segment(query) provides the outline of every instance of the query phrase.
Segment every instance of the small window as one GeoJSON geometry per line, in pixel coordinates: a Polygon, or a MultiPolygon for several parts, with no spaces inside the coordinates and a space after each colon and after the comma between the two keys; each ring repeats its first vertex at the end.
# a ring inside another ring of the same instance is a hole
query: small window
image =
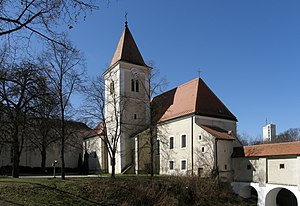
{"type": "Polygon", "coordinates": [[[186,148],[186,135],[182,135],[181,138],[181,148],[186,148]]]}
{"type": "Polygon", "coordinates": [[[280,164],[279,167],[281,169],[285,169],[285,165],[284,164],[280,164]]]}
{"type": "Polygon", "coordinates": [[[174,161],[169,161],[169,168],[170,170],[174,170],[174,161]]]}
{"type": "Polygon", "coordinates": [[[227,165],[225,163],[224,168],[226,171],[227,169],[227,165]]]}
{"type": "Polygon", "coordinates": [[[187,161],[185,160],[181,160],[181,170],[186,170],[187,168],[187,161]]]}
{"type": "Polygon", "coordinates": [[[131,91],[134,91],[134,79],[131,79],[131,91]]]}
{"type": "Polygon", "coordinates": [[[139,92],[139,82],[140,81],[136,80],[136,86],[135,91],[138,92],[139,92]]]}
{"type": "Polygon", "coordinates": [[[202,153],[206,152],[205,151],[205,148],[203,146],[201,149],[202,153]]]}
{"type": "Polygon", "coordinates": [[[200,141],[202,140],[202,136],[200,134],[198,137],[199,142],[200,141]]]}
{"type": "Polygon", "coordinates": [[[134,114],[134,118],[136,121],[137,118],[137,114],[134,114]]]}
{"type": "Polygon", "coordinates": [[[113,94],[114,92],[114,82],[111,82],[110,85],[110,94],[113,94]]]}
{"type": "Polygon", "coordinates": [[[174,147],[174,137],[170,137],[169,141],[169,145],[170,147],[168,148],[173,149],[174,147]]]}
{"type": "Polygon", "coordinates": [[[247,170],[251,170],[251,164],[247,164],[247,170]]]}

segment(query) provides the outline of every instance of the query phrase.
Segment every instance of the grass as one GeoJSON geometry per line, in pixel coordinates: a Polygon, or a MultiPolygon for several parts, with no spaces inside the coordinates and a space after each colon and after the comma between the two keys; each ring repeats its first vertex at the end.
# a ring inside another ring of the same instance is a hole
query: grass
{"type": "Polygon", "coordinates": [[[24,179],[0,178],[0,205],[49,205],[53,206],[58,205],[121,205],[125,206],[134,205],[203,205],[229,205],[233,206],[242,205],[247,206],[254,205],[233,194],[228,186],[219,186],[210,179],[203,179],[187,177],[154,177],[152,180],[150,177],[128,176],[122,176],[113,180],[107,177],[91,178],[69,178],[65,180],[55,179],[24,179]]]}

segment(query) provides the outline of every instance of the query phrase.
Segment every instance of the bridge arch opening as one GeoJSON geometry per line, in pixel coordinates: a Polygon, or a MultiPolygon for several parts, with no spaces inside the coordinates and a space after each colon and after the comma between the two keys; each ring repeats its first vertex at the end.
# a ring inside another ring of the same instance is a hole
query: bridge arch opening
{"type": "Polygon", "coordinates": [[[252,201],[253,202],[257,203],[258,197],[258,195],[257,190],[253,187],[249,185],[250,186],[246,186],[242,187],[239,193],[240,196],[244,198],[246,198],[252,201]]]}
{"type": "Polygon", "coordinates": [[[265,204],[267,206],[275,206],[273,205],[282,206],[298,206],[298,204],[296,196],[295,197],[294,193],[287,189],[283,188],[275,188],[275,189],[270,190],[266,197],[265,204]]]}

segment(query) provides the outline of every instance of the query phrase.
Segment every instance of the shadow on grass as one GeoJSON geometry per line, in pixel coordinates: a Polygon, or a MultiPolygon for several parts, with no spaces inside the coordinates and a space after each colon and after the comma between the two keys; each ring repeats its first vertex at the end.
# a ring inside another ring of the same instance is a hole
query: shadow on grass
{"type": "Polygon", "coordinates": [[[22,204],[11,201],[3,199],[0,198],[0,205],[7,205],[5,206],[11,205],[15,205],[24,206],[24,204],[22,204]]]}
{"type": "MultiPolygon", "coordinates": [[[[57,187],[54,181],[54,187],[52,186],[45,185],[40,183],[36,183],[23,181],[8,181],[10,180],[2,181],[0,179],[0,182],[7,183],[20,183],[24,184],[40,186],[40,187],[45,188],[49,190],[55,191],[62,195],[67,195],[85,201],[94,205],[102,205],[102,204],[87,198],[80,196],[64,190],[57,188],[57,187]]],[[[17,203],[9,200],[1,199],[0,197],[0,204],[2,200],[3,201],[9,203],[13,205],[25,205],[23,204],[17,203]]]]}

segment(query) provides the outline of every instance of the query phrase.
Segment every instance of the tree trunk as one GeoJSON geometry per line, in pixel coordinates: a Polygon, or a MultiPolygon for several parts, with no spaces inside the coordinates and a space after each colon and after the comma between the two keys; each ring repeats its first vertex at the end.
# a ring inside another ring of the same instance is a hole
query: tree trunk
{"type": "Polygon", "coordinates": [[[14,178],[19,178],[19,153],[18,149],[19,151],[19,146],[18,142],[14,142],[13,151],[13,161],[12,176],[14,178]]]}
{"type": "Polygon", "coordinates": [[[42,146],[41,157],[42,158],[41,165],[41,169],[42,173],[45,173],[46,171],[46,147],[44,146],[42,146]]]}
{"type": "Polygon", "coordinates": [[[64,157],[65,143],[65,111],[63,99],[63,94],[62,90],[63,86],[63,76],[61,73],[60,82],[60,97],[61,121],[61,176],[62,180],[65,180],[65,161],[64,157]]]}
{"type": "Polygon", "coordinates": [[[63,129],[61,141],[61,177],[64,181],[65,179],[65,167],[64,152],[65,143],[64,132],[64,127],[63,129]]]}
{"type": "Polygon", "coordinates": [[[12,176],[14,178],[19,178],[19,156],[20,158],[19,149],[19,142],[18,135],[19,137],[18,133],[19,134],[17,127],[15,130],[16,130],[13,135],[14,135],[13,138],[12,151],[13,149],[13,159],[12,176]]]}
{"type": "Polygon", "coordinates": [[[111,165],[112,169],[111,178],[115,178],[115,163],[116,165],[115,161],[115,157],[112,157],[111,160],[111,165]]]}
{"type": "Polygon", "coordinates": [[[61,177],[64,181],[65,179],[65,161],[64,157],[65,143],[65,123],[64,110],[62,102],[61,103],[61,109],[62,113],[61,120],[61,131],[62,129],[61,138],[61,177]]]}
{"type": "Polygon", "coordinates": [[[150,126],[150,151],[151,149],[150,156],[150,173],[152,178],[154,175],[154,151],[155,153],[154,148],[153,133],[153,128],[154,127],[150,126]]]}

